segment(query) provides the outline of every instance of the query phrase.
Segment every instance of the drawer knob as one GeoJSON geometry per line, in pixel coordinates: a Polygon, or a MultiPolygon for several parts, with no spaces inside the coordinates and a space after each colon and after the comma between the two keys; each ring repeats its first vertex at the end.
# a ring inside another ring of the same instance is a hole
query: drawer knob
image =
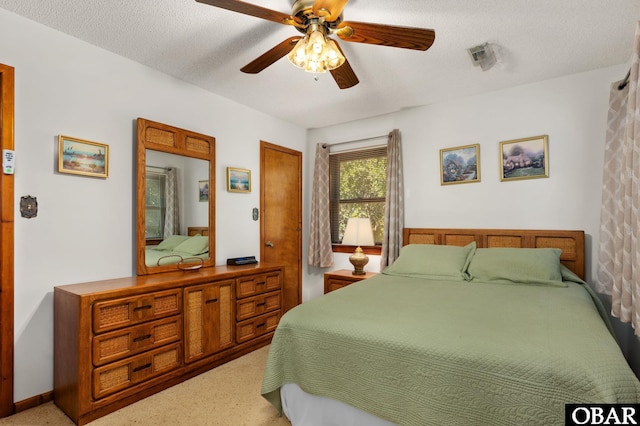
{"type": "Polygon", "coordinates": [[[218,302],[218,298],[213,298],[215,299],[210,299],[205,301],[206,304],[218,302]]]}
{"type": "Polygon", "coordinates": [[[265,326],[266,324],[267,323],[262,323],[257,325],[256,324],[256,328],[260,328],[265,326]]]}
{"type": "Polygon", "coordinates": [[[261,302],[263,303],[257,303],[256,306],[258,307],[265,306],[266,304],[266,302],[261,302]]]}
{"type": "Polygon", "coordinates": [[[133,340],[134,342],[138,342],[151,338],[151,334],[146,334],[148,335],[144,335],[134,338],[133,340]]]}
{"type": "Polygon", "coordinates": [[[147,363],[147,364],[142,365],[133,369],[133,372],[137,372],[148,368],[151,367],[151,363],[147,363]]]}

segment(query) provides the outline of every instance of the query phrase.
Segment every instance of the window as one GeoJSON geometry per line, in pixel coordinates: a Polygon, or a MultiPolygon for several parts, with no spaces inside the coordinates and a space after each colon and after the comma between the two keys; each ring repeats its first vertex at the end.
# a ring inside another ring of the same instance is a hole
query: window
{"type": "Polygon", "coordinates": [[[145,215],[146,219],[145,236],[146,239],[162,239],[164,234],[164,223],[166,203],[165,198],[166,174],[147,169],[146,178],[146,196],[145,215]]]}
{"type": "Polygon", "coordinates": [[[382,244],[384,228],[384,214],[386,191],[387,150],[385,146],[368,149],[331,154],[330,161],[330,204],[332,243],[340,244],[342,240],[348,219],[352,217],[370,217],[376,245],[382,244]]]}

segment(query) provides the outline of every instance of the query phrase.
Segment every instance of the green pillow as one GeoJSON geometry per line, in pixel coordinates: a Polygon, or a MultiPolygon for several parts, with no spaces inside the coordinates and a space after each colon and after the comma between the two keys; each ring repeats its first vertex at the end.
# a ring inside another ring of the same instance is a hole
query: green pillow
{"type": "Polygon", "coordinates": [[[464,273],[468,265],[469,260],[476,248],[475,241],[463,247],[459,246],[442,245],[420,244],[410,244],[401,248],[399,256],[394,263],[383,270],[383,274],[392,275],[431,279],[440,279],[462,281],[464,280],[464,273]]]}
{"type": "Polygon", "coordinates": [[[189,238],[188,236],[184,235],[174,235],[168,237],[156,246],[152,248],[156,250],[169,251],[174,251],[175,247],[189,238]]]}
{"type": "Polygon", "coordinates": [[[519,283],[567,287],[562,281],[560,258],[561,250],[553,248],[477,248],[470,262],[466,276],[468,280],[477,281],[507,283],[519,283]]]}
{"type": "Polygon", "coordinates": [[[173,251],[186,253],[192,255],[198,255],[203,254],[208,252],[209,244],[209,237],[196,235],[197,236],[188,237],[188,239],[184,241],[175,247],[173,251]]]}

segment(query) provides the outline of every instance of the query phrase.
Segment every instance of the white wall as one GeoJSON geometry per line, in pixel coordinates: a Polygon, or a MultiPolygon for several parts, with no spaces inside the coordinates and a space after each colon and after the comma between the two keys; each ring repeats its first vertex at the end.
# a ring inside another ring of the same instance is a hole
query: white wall
{"type": "Polygon", "coordinates": [[[261,139],[305,153],[305,130],[233,102],[0,9],[0,62],[15,67],[15,134],[16,156],[15,194],[15,402],[53,390],[53,286],[125,276],[134,274],[135,120],[139,116],[216,137],[216,214],[217,218],[216,261],[223,264],[228,257],[259,253],[259,223],[252,220],[251,209],[259,206],[259,145],[261,139]],[[110,170],[107,180],[56,173],[57,137],[59,133],[110,145],[110,170]],[[228,193],[225,186],[227,165],[253,170],[253,191],[249,194],[228,193]],[[37,197],[39,210],[37,218],[27,219],[20,217],[18,201],[24,194],[37,197]]]}
{"type": "MultiPolygon", "coordinates": [[[[359,121],[308,131],[309,155],[306,160],[308,181],[312,179],[315,143],[355,140],[387,133],[395,128],[400,129],[403,147],[405,198],[405,227],[582,229],[586,234],[586,259],[587,279],[591,281],[595,275],[598,241],[603,160],[610,84],[625,77],[628,65],[621,65],[490,93],[412,109],[359,121]],[[504,182],[499,180],[500,166],[499,142],[544,134],[549,135],[549,178],[504,182]],[[480,143],[481,183],[440,186],[439,149],[480,143]]],[[[616,321],[615,325],[625,353],[640,373],[638,340],[632,336],[631,328],[616,321]]],[[[310,267],[304,295],[309,299],[323,293],[322,270],[310,267]]],[[[346,255],[335,253],[336,268],[351,268],[346,255]]],[[[373,257],[366,270],[379,271],[379,260],[373,257]]]]}

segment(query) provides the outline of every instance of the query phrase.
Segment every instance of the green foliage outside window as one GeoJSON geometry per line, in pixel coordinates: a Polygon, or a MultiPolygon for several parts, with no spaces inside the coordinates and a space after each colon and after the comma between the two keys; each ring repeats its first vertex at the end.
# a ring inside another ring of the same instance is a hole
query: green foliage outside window
{"type": "Polygon", "coordinates": [[[386,171],[387,165],[386,148],[376,148],[369,151],[364,151],[353,153],[337,154],[331,160],[331,174],[332,182],[331,186],[332,216],[332,241],[339,244],[342,240],[348,219],[352,217],[370,217],[376,244],[381,244],[384,231],[384,211],[386,192],[386,171]]]}
{"type": "Polygon", "coordinates": [[[164,233],[164,210],[165,176],[160,174],[151,174],[147,173],[146,184],[146,205],[145,218],[146,222],[145,227],[145,238],[162,238],[164,233]]]}

